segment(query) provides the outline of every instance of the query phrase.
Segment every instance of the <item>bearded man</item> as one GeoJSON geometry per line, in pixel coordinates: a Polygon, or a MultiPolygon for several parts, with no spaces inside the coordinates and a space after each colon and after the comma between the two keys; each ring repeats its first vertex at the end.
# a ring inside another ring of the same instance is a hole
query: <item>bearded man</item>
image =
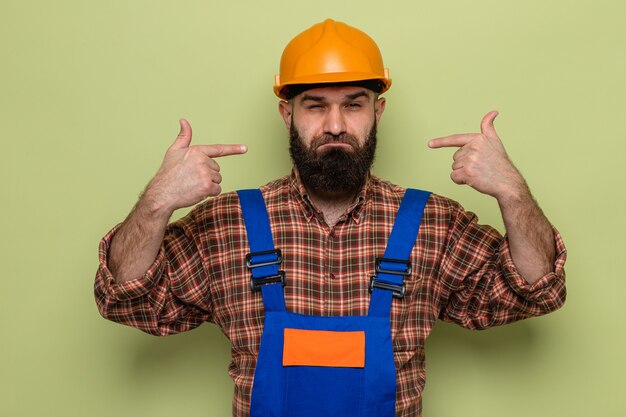
{"type": "Polygon", "coordinates": [[[461,134],[430,140],[430,148],[457,146],[451,179],[494,197],[500,206],[507,233],[505,237],[489,226],[478,225],[476,216],[448,198],[419,190],[406,189],[370,174],[376,147],[376,129],[386,107],[382,95],[392,84],[373,39],[356,28],[328,19],[297,35],[285,49],[274,89],[290,140],[290,152],[294,165],[291,174],[256,189],[221,194],[221,173],[215,158],[247,152],[244,145],[191,145],[191,125],[182,118],[180,133],[165,155],[164,161],[128,217],[102,239],[95,291],[97,303],[102,316],[159,336],[191,330],[207,320],[219,325],[232,344],[232,361],[228,371],[235,382],[233,416],[419,416],[425,379],[424,344],[437,318],[471,329],[482,329],[552,312],[565,301],[564,269],[566,252],[561,237],[539,209],[519,171],[512,164],[493,125],[497,112],[489,112],[482,120],[481,133],[461,134]],[[186,217],[167,225],[174,210],[194,205],[186,217]]]}

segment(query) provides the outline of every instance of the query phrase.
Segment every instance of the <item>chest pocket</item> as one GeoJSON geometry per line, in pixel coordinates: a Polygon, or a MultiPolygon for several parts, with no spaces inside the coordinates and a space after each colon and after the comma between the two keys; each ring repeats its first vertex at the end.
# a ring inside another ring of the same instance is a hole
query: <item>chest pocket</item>
{"type": "Polygon", "coordinates": [[[296,329],[286,328],[284,332],[283,366],[310,366],[364,368],[365,363],[365,331],[346,332],[296,329]]]}
{"type": "Polygon", "coordinates": [[[332,415],[343,416],[359,414],[362,402],[365,360],[365,331],[333,331],[284,328],[283,363],[285,379],[285,416],[328,416],[332,415]],[[339,391],[342,396],[336,396],[339,391]]]}

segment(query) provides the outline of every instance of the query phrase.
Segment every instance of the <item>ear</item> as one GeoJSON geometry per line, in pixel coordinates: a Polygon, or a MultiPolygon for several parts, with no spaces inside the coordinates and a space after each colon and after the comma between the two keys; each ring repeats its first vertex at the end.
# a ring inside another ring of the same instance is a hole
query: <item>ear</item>
{"type": "Polygon", "coordinates": [[[378,124],[379,121],[384,111],[386,103],[386,99],[383,97],[381,97],[376,99],[375,104],[375,109],[376,123],[378,124]]]}
{"type": "Polygon", "coordinates": [[[292,111],[293,113],[292,103],[288,101],[282,100],[280,100],[278,108],[280,113],[284,121],[286,127],[289,132],[291,125],[292,111]]]}

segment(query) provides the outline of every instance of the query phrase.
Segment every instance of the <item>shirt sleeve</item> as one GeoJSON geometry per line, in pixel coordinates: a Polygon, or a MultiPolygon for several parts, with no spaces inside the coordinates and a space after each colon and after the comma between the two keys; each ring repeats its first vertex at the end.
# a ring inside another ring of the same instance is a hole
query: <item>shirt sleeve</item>
{"type": "Polygon", "coordinates": [[[155,260],[143,276],[123,283],[117,283],[108,266],[109,247],[112,239],[121,225],[116,226],[102,238],[99,248],[99,265],[95,279],[94,292],[97,306],[102,316],[115,322],[134,327],[152,335],[164,336],[190,330],[211,319],[211,309],[207,274],[197,240],[196,228],[193,210],[185,217],[167,226],[163,242],[155,260]]]}
{"type": "Polygon", "coordinates": [[[549,313],[558,309],[564,304],[566,295],[564,266],[567,252],[562,238],[557,229],[552,226],[556,256],[552,271],[547,274],[531,285],[521,276],[514,265],[507,237],[502,235],[490,226],[480,225],[474,213],[464,211],[457,203],[454,210],[448,243],[440,264],[439,276],[443,285],[443,298],[440,311],[440,319],[457,324],[466,328],[479,330],[549,313]]]}

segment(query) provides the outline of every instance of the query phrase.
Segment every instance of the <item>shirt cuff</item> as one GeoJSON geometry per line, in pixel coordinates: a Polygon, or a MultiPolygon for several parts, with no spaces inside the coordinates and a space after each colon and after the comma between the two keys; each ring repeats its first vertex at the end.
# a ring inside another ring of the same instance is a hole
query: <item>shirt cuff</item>
{"type": "Polygon", "coordinates": [[[564,267],[567,255],[567,251],[564,244],[562,237],[555,227],[551,226],[553,231],[556,257],[552,272],[548,273],[532,284],[528,283],[519,273],[513,261],[507,236],[503,240],[500,247],[500,258],[503,266],[505,278],[513,290],[525,298],[531,301],[535,301],[540,299],[549,292],[554,283],[559,280],[564,280],[565,276],[564,267]]]}
{"type": "Polygon", "coordinates": [[[162,274],[165,262],[165,253],[162,245],[155,260],[146,272],[140,277],[118,284],[108,266],[108,259],[111,240],[121,225],[121,223],[117,225],[102,238],[99,245],[99,266],[97,274],[97,278],[105,292],[110,299],[119,301],[136,298],[145,295],[151,290],[155,283],[162,274]]]}

